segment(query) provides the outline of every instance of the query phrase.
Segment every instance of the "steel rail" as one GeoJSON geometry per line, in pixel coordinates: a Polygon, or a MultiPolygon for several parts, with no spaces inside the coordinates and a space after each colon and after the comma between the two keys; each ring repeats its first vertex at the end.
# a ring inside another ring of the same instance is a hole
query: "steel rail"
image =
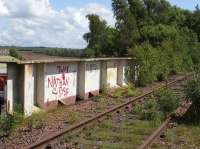
{"type": "Polygon", "coordinates": [[[166,130],[169,123],[173,121],[174,119],[175,118],[182,117],[187,111],[187,110],[191,107],[192,103],[187,103],[187,106],[186,107],[182,105],[177,108],[175,113],[170,114],[166,120],[150,135],[143,143],[143,144],[138,147],[137,149],[148,149],[148,147],[152,145],[156,139],[160,136],[160,134],[166,130]],[[182,113],[180,114],[182,114],[180,117],[180,115],[176,115],[179,109],[181,108],[185,108],[186,110],[182,113]],[[174,114],[177,116],[174,117],[174,114]]]}
{"type": "Polygon", "coordinates": [[[162,88],[166,85],[169,86],[174,84],[178,82],[180,82],[188,78],[191,75],[187,75],[179,79],[175,80],[160,86],[155,88],[148,92],[140,96],[132,98],[132,99],[127,102],[124,103],[108,110],[93,117],[83,121],[77,124],[71,126],[61,131],[55,133],[51,135],[46,138],[39,140],[39,141],[32,144],[24,148],[27,149],[33,149],[38,148],[45,145],[49,145],[47,143],[52,141],[66,134],[75,130],[77,130],[83,128],[89,124],[98,120],[114,112],[119,110],[124,107],[142,99],[154,93],[154,91],[162,88]]]}

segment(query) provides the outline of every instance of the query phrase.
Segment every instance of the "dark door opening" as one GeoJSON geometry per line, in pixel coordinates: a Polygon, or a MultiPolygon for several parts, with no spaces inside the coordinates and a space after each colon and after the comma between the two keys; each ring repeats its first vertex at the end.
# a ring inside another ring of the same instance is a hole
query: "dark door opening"
{"type": "Polygon", "coordinates": [[[6,95],[5,97],[6,93],[6,87],[7,77],[5,76],[0,76],[0,115],[5,114],[6,114],[6,95]]]}

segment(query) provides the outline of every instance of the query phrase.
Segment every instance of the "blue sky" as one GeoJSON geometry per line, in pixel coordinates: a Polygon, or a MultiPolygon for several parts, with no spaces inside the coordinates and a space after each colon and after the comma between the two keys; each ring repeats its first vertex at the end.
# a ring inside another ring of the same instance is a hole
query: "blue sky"
{"type": "MultiPolygon", "coordinates": [[[[21,0],[0,0],[0,45],[32,46],[62,47],[65,48],[83,48],[87,46],[87,43],[83,39],[83,34],[88,32],[88,21],[85,16],[88,14],[94,13],[98,15],[107,21],[108,25],[114,26],[115,22],[111,6],[111,0],[23,0],[23,4],[21,0]]],[[[169,0],[172,4],[187,9],[193,10],[198,3],[200,6],[200,0],[169,0]]]]}
{"type": "MultiPolygon", "coordinates": [[[[55,8],[55,9],[60,10],[58,9],[63,9],[67,6],[70,6],[79,7],[89,3],[98,3],[103,5],[109,8],[111,8],[111,0],[50,0],[50,1],[55,8]]],[[[194,10],[195,7],[198,3],[200,6],[200,0],[168,0],[171,4],[176,5],[185,9],[194,10]]]]}

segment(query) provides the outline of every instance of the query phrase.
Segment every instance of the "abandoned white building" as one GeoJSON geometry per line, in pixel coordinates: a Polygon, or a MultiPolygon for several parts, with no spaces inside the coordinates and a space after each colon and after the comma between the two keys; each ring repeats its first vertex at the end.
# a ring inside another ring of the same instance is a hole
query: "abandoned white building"
{"type": "Polygon", "coordinates": [[[24,112],[26,116],[31,115],[36,107],[46,110],[54,108],[60,103],[67,105],[75,104],[77,97],[84,99],[88,99],[91,95],[98,95],[100,90],[106,87],[112,87],[123,86],[127,85],[127,81],[125,73],[128,66],[128,62],[132,58],[96,58],[88,59],[70,58],[66,58],[51,56],[29,52],[21,52],[21,56],[23,57],[23,60],[19,60],[10,56],[0,56],[0,86],[1,112],[13,113],[13,107],[14,103],[20,103],[23,107],[24,112]]]}

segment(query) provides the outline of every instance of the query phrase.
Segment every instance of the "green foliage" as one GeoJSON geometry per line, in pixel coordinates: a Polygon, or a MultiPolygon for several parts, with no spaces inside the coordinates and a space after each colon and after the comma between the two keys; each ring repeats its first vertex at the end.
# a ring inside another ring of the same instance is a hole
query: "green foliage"
{"type": "Polygon", "coordinates": [[[145,104],[136,104],[133,109],[133,112],[139,115],[140,119],[145,120],[156,121],[160,121],[163,117],[162,111],[161,113],[158,109],[159,109],[159,106],[156,100],[154,99],[146,99],[144,103],[145,104]]]}
{"type": "Polygon", "coordinates": [[[185,87],[185,91],[187,99],[192,102],[192,104],[191,106],[186,113],[182,119],[181,118],[182,122],[183,122],[187,124],[198,125],[199,127],[200,121],[200,116],[199,118],[200,110],[200,81],[199,83],[200,77],[199,69],[200,71],[199,67],[194,74],[193,78],[187,82],[186,86],[185,87]]]}
{"type": "Polygon", "coordinates": [[[198,107],[200,106],[200,86],[199,77],[197,78],[192,80],[188,82],[188,84],[186,86],[185,91],[187,96],[190,101],[191,99],[191,102],[198,107]]]}
{"type": "Polygon", "coordinates": [[[19,127],[23,120],[23,115],[20,113],[14,113],[14,115],[10,115],[0,116],[0,138],[1,136],[5,136],[9,135],[15,130],[19,127]]]}
{"type": "MultiPolygon", "coordinates": [[[[145,86],[155,80],[162,81],[167,79],[170,74],[175,74],[181,72],[191,71],[198,67],[200,54],[199,48],[200,34],[199,25],[200,11],[198,6],[194,12],[193,12],[172,6],[168,1],[164,0],[112,0],[112,5],[114,16],[116,20],[115,28],[108,27],[106,21],[101,19],[96,15],[92,14],[87,16],[90,24],[90,32],[84,35],[84,39],[88,42],[88,46],[84,52],[86,57],[123,56],[131,56],[134,58],[133,65],[139,65],[139,85],[145,86]]],[[[130,71],[127,75],[134,76],[135,71],[130,71]]],[[[131,77],[128,77],[133,81],[131,77]]]]}
{"type": "Polygon", "coordinates": [[[149,43],[145,43],[140,46],[136,46],[135,48],[129,49],[129,53],[135,57],[135,63],[140,66],[139,73],[139,85],[144,86],[147,84],[151,83],[154,79],[155,73],[155,67],[154,67],[156,63],[156,49],[152,47],[149,43]]]}
{"type": "Polygon", "coordinates": [[[180,105],[180,99],[169,89],[166,88],[162,89],[156,92],[155,94],[158,99],[158,101],[160,109],[166,116],[172,112],[175,112],[173,111],[177,109],[176,108],[180,105]]]}
{"type": "Polygon", "coordinates": [[[12,48],[8,51],[10,52],[10,56],[14,57],[18,59],[22,59],[22,58],[19,54],[17,50],[13,48],[12,48]]]}
{"type": "Polygon", "coordinates": [[[113,42],[114,38],[115,30],[108,26],[105,20],[101,20],[98,15],[92,14],[88,15],[87,16],[87,17],[89,21],[89,26],[90,32],[86,33],[85,33],[83,37],[88,44],[88,46],[84,51],[84,56],[87,57],[102,57],[107,55],[112,56],[113,52],[113,50],[112,52],[114,44],[113,42]]]}
{"type": "Polygon", "coordinates": [[[25,119],[23,123],[24,123],[24,126],[25,124],[30,132],[32,129],[39,129],[43,128],[45,124],[44,119],[44,118],[46,114],[47,113],[41,112],[37,113],[32,114],[30,117],[29,117],[25,119]]]}
{"type": "Polygon", "coordinates": [[[13,118],[14,117],[9,115],[7,116],[1,116],[0,119],[0,125],[1,129],[0,130],[0,136],[5,136],[10,134],[12,129],[13,118]]]}
{"type": "Polygon", "coordinates": [[[112,94],[112,97],[115,98],[119,98],[134,97],[140,95],[140,91],[137,89],[135,87],[132,83],[128,83],[128,86],[120,88],[115,89],[112,94]]]}
{"type": "Polygon", "coordinates": [[[180,99],[170,90],[166,88],[164,88],[154,93],[154,94],[153,98],[151,98],[145,99],[144,103],[142,104],[136,104],[133,109],[133,112],[138,115],[139,115],[140,119],[145,120],[149,120],[157,122],[161,121],[162,119],[166,117],[172,112],[174,112],[179,105],[180,103],[180,99]]]}
{"type": "Polygon", "coordinates": [[[139,96],[140,95],[140,91],[138,89],[137,90],[133,84],[129,83],[127,89],[127,95],[128,97],[132,97],[139,96]]]}

